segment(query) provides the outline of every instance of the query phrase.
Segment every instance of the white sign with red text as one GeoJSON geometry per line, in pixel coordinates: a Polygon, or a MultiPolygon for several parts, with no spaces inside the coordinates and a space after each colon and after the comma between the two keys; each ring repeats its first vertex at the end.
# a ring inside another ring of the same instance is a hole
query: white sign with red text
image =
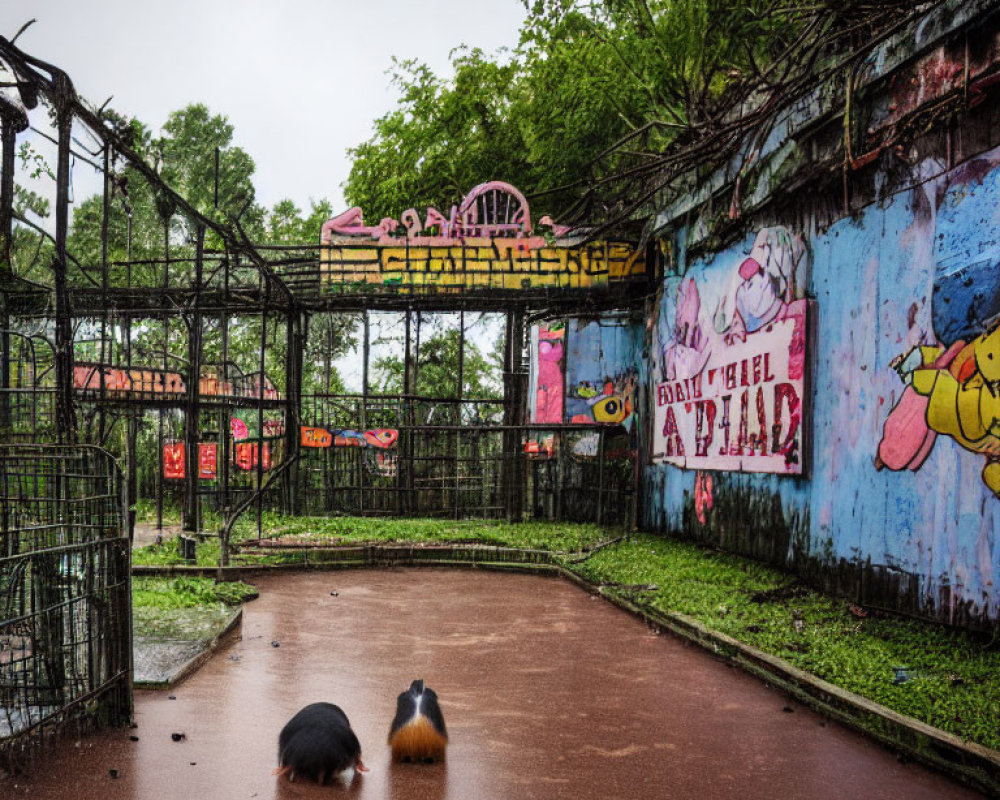
{"type": "Polygon", "coordinates": [[[798,474],[802,472],[802,430],[804,390],[802,356],[804,312],[799,316],[774,319],[755,331],[726,344],[718,339],[700,370],[691,376],[665,380],[654,385],[653,460],[692,469],[798,474]]]}

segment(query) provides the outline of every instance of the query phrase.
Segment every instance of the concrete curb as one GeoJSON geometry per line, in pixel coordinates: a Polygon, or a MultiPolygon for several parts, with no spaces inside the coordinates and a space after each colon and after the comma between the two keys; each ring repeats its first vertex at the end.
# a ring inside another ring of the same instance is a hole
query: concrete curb
{"type": "Polygon", "coordinates": [[[147,689],[161,689],[176,686],[196,671],[221,647],[241,638],[243,610],[241,606],[230,618],[224,627],[212,639],[205,641],[202,650],[186,661],[169,674],[165,681],[133,681],[134,688],[147,689]]]}
{"type": "Polygon", "coordinates": [[[964,740],[827,682],[783,660],[726,635],[709,629],[696,620],[685,615],[640,606],[621,596],[590,583],[569,572],[565,577],[588,591],[641,618],[652,627],[666,630],[709,651],[714,655],[783,690],[799,702],[836,721],[871,737],[898,753],[942,772],[959,782],[993,797],[1000,797],[1000,752],[964,740]]]}
{"type": "MultiPolygon", "coordinates": [[[[653,628],[666,630],[788,693],[802,704],[872,738],[900,754],[935,769],[991,797],[1000,797],[1000,752],[964,740],[829,683],[755,647],[708,628],[689,616],[643,606],[605,587],[597,586],[557,561],[551,552],[510,548],[480,548],[437,546],[428,547],[373,546],[323,549],[323,554],[337,550],[336,558],[307,565],[294,564],[228,567],[220,571],[225,579],[237,579],[263,573],[309,569],[374,568],[412,566],[476,568],[558,576],[640,618],[653,628]],[[519,562],[514,559],[520,554],[525,559],[519,562]]],[[[182,566],[163,567],[133,566],[133,574],[195,574],[219,576],[219,568],[182,566]]]]}

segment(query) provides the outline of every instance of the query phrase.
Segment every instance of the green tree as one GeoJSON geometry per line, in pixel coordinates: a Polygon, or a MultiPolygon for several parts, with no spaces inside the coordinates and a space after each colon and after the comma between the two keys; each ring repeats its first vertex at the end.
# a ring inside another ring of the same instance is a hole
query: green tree
{"type": "MultiPolygon", "coordinates": [[[[241,223],[255,239],[261,235],[264,210],[254,203],[253,160],[245,151],[233,145],[233,127],[225,116],[213,114],[202,104],[194,104],[170,114],[158,138],[140,121],[121,117],[112,111],[105,111],[105,120],[147,163],[154,165],[161,178],[179,195],[209,219],[225,222],[241,214],[241,223]],[[218,186],[216,192],[216,152],[218,152],[218,186]]],[[[107,242],[111,285],[119,286],[185,285],[193,279],[192,267],[194,224],[174,204],[169,196],[144,178],[138,170],[116,158],[111,165],[113,171],[107,242]],[[173,263],[168,266],[161,264],[168,250],[173,263]]],[[[68,248],[80,270],[75,279],[86,284],[99,283],[102,252],[103,196],[97,193],[75,207],[68,248]]],[[[209,231],[205,244],[218,249],[222,243],[209,231]]]]}
{"type": "MultiPolygon", "coordinates": [[[[461,332],[455,328],[435,333],[420,345],[416,387],[416,394],[427,397],[454,397],[458,392],[459,356],[461,332]]],[[[478,399],[495,397],[502,392],[498,379],[499,371],[495,359],[484,356],[474,342],[466,339],[463,354],[463,397],[478,399]]],[[[395,354],[374,360],[375,392],[385,394],[400,394],[403,390],[404,360],[395,354]]]]}
{"type": "MultiPolygon", "coordinates": [[[[254,203],[254,159],[233,144],[234,128],[225,116],[213,113],[201,103],[171,113],[158,137],[139,121],[122,118],[112,111],[105,114],[107,121],[160,175],[170,187],[205,216],[224,224],[236,217],[256,244],[284,246],[288,250],[266,251],[266,256],[279,262],[306,264],[315,260],[315,246],[322,223],[333,214],[329,200],[313,201],[307,213],[289,199],[280,200],[269,210],[254,203]]],[[[111,286],[189,285],[193,279],[193,224],[132,166],[113,163],[114,174],[108,225],[108,254],[111,286]],[[167,250],[173,262],[168,266],[161,263],[167,250]]],[[[100,284],[103,197],[98,193],[76,206],[68,245],[75,279],[83,284],[100,284]]],[[[334,336],[310,337],[305,362],[307,388],[319,388],[314,366],[325,361],[331,365],[323,374],[324,385],[340,386],[332,361],[350,345],[353,317],[343,316],[323,324],[334,336]]],[[[261,326],[259,315],[231,317],[229,325],[228,356],[246,373],[259,369],[261,326]]],[[[132,349],[135,363],[160,364],[163,359],[164,328],[162,324],[137,324],[132,349]]],[[[270,316],[266,341],[266,361],[269,377],[283,390],[286,341],[283,323],[270,316]]],[[[218,318],[204,319],[202,363],[217,364],[222,360],[222,338],[218,318]]],[[[168,365],[176,369],[185,365],[186,352],[176,352],[188,336],[182,319],[173,319],[168,330],[168,365]]],[[[223,243],[209,232],[205,247],[218,250],[223,243]]],[[[242,275],[253,279],[254,269],[248,268],[242,275]]]]}
{"type": "Polygon", "coordinates": [[[11,251],[11,272],[17,277],[38,282],[44,282],[54,253],[54,246],[51,236],[47,234],[45,226],[51,211],[50,202],[36,193],[16,183],[12,216],[15,221],[12,232],[11,251]]]}
{"type": "Polygon", "coordinates": [[[519,68],[516,60],[490,59],[479,49],[458,49],[452,56],[454,75],[449,81],[437,77],[428,67],[413,60],[396,61],[392,81],[400,93],[399,105],[374,123],[375,132],[369,140],[348,151],[354,162],[343,192],[352,205],[360,205],[370,219],[400,215],[406,208],[436,206],[447,215],[450,206],[475,184],[492,178],[516,182],[527,168],[523,141],[510,109],[513,85],[519,68]]]}
{"type": "Polygon", "coordinates": [[[491,58],[478,51],[459,50],[452,62],[452,76],[439,78],[426,65],[402,61],[392,78],[400,93],[397,107],[376,121],[373,137],[349,151],[354,160],[344,194],[372,219],[432,203],[444,210],[476,184],[489,179],[509,180],[532,198],[534,216],[579,217],[590,209],[579,204],[590,189],[626,168],[652,164],[674,140],[723,124],[732,88],[766,69],[805,26],[842,2],[826,0],[800,7],[781,0],[539,0],[525,4],[529,11],[516,51],[491,58]]]}
{"type": "Polygon", "coordinates": [[[314,244],[318,241],[320,229],[323,223],[333,215],[332,205],[328,200],[312,201],[309,213],[305,214],[292,200],[286,198],[278,201],[264,216],[261,243],[272,245],[293,245],[314,244]]]}
{"type": "Polygon", "coordinates": [[[173,189],[206,216],[222,221],[236,217],[245,210],[251,215],[248,219],[259,225],[264,210],[253,206],[255,191],[252,181],[255,165],[253,159],[242,149],[233,145],[234,128],[225,116],[211,113],[205,105],[199,103],[171,113],[163,127],[163,135],[151,144],[161,166],[160,175],[173,189]],[[215,155],[218,150],[218,172],[216,172],[215,155]],[[216,193],[216,173],[218,182],[216,193]]]}

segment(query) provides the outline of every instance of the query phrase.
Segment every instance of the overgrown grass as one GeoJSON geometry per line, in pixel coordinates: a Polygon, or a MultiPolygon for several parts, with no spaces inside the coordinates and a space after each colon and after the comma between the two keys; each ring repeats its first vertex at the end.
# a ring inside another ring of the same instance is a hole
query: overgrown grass
{"type": "Polygon", "coordinates": [[[229,606],[235,606],[257,597],[258,593],[254,587],[240,581],[217,583],[210,578],[192,577],[157,577],[137,576],[132,579],[132,599],[134,608],[151,607],[164,609],[185,608],[219,604],[229,606]]]}
{"type": "MultiPolygon", "coordinates": [[[[136,523],[155,523],[157,519],[157,513],[156,500],[144,498],[136,501],[134,508],[136,516],[136,523]]],[[[164,525],[179,525],[181,521],[181,508],[175,504],[165,501],[163,509],[163,519],[164,525]]],[[[207,509],[203,509],[201,513],[203,526],[207,530],[216,530],[221,524],[221,517],[218,512],[207,509]]]]}
{"type": "MultiPolygon", "coordinates": [[[[160,544],[151,544],[133,551],[132,562],[137,565],[165,566],[180,565],[188,563],[181,557],[178,547],[177,537],[168,537],[160,544]]],[[[219,562],[220,548],[219,539],[209,536],[205,541],[199,541],[196,546],[196,566],[217,566],[219,562]]]]}
{"type": "MultiPolygon", "coordinates": [[[[157,509],[155,500],[145,499],[138,499],[135,504],[134,508],[136,516],[136,521],[142,523],[151,523],[156,521],[157,517],[157,509]]],[[[180,524],[180,508],[165,502],[163,512],[163,519],[165,524],[180,524]]]]}
{"type": "MultiPolygon", "coordinates": [[[[480,544],[557,551],[575,551],[592,546],[610,535],[597,525],[544,522],[526,522],[514,525],[488,520],[406,519],[351,517],[292,517],[266,513],[264,520],[265,536],[295,543],[322,544],[336,544],[436,542],[480,544]]],[[[234,528],[234,540],[256,539],[257,531],[254,519],[242,518],[234,528]]]]}
{"type": "Polygon", "coordinates": [[[834,599],[798,585],[788,575],[747,560],[681,542],[649,535],[638,535],[628,541],[602,551],[573,568],[591,582],[610,584],[611,590],[659,610],[687,614],[711,628],[752,645],[836,685],[958,736],[1000,750],[1000,653],[970,634],[926,623],[876,616],[856,617],[847,601],[834,599]]]}
{"type": "MultiPolygon", "coordinates": [[[[352,517],[295,517],[264,513],[264,538],[290,544],[328,546],[365,544],[424,543],[480,544],[573,553],[590,548],[615,535],[596,525],[543,522],[527,522],[515,525],[485,520],[396,519],[352,517]]],[[[175,539],[167,539],[160,545],[150,545],[133,552],[134,564],[166,566],[183,564],[175,539]]],[[[269,554],[233,554],[232,564],[277,564],[300,563],[312,559],[303,550],[269,554]]],[[[196,548],[196,565],[213,566],[218,565],[220,550],[219,539],[207,536],[196,548]]],[[[246,542],[257,538],[257,527],[254,518],[244,517],[236,523],[232,536],[234,542],[246,542]]]]}
{"type": "Polygon", "coordinates": [[[212,640],[233,615],[233,607],[259,596],[256,588],[241,582],[217,583],[210,578],[190,577],[157,577],[137,576],[132,579],[133,629],[136,638],[173,639],[189,641],[212,640]]]}
{"type": "MultiPolygon", "coordinates": [[[[267,514],[264,535],[302,544],[417,543],[479,543],[553,551],[568,568],[611,591],[658,610],[689,615],[707,626],[766,651],[836,685],[959,736],[1000,750],[1000,652],[972,635],[927,623],[851,613],[848,602],[827,597],[798,584],[788,575],[752,561],[664,537],[640,534],[600,550],[582,561],[577,554],[618,536],[597,526],[556,523],[526,523],[515,525],[477,521],[373,519],[365,518],[293,518],[267,514]]],[[[137,551],[135,563],[180,563],[175,542],[137,551]]],[[[301,550],[234,558],[233,563],[298,563],[305,557],[301,550]]],[[[198,544],[198,563],[218,564],[218,540],[198,544]]],[[[256,539],[256,526],[250,519],[236,526],[235,538],[256,539]]]]}

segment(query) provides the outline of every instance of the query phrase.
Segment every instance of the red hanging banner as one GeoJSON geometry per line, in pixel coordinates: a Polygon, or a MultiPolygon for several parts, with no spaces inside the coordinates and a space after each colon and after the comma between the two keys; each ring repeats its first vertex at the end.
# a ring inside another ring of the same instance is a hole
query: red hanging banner
{"type": "Polygon", "coordinates": [[[333,436],[329,431],[323,428],[315,427],[301,426],[301,444],[303,447],[322,448],[329,448],[333,443],[333,436]]]}
{"type": "MultiPolygon", "coordinates": [[[[257,468],[259,447],[258,443],[237,443],[235,446],[235,462],[238,467],[245,470],[249,470],[257,468]]],[[[263,469],[268,471],[271,467],[271,449],[269,443],[264,443],[263,448],[263,455],[261,463],[263,469]]]]}
{"type": "Polygon", "coordinates": [[[199,478],[206,480],[215,480],[217,473],[217,444],[213,443],[201,443],[199,446],[199,467],[198,465],[199,478]]]}
{"type": "Polygon", "coordinates": [[[181,442],[173,443],[164,444],[163,449],[163,477],[166,479],[183,479],[185,476],[185,445],[181,442]]]}

